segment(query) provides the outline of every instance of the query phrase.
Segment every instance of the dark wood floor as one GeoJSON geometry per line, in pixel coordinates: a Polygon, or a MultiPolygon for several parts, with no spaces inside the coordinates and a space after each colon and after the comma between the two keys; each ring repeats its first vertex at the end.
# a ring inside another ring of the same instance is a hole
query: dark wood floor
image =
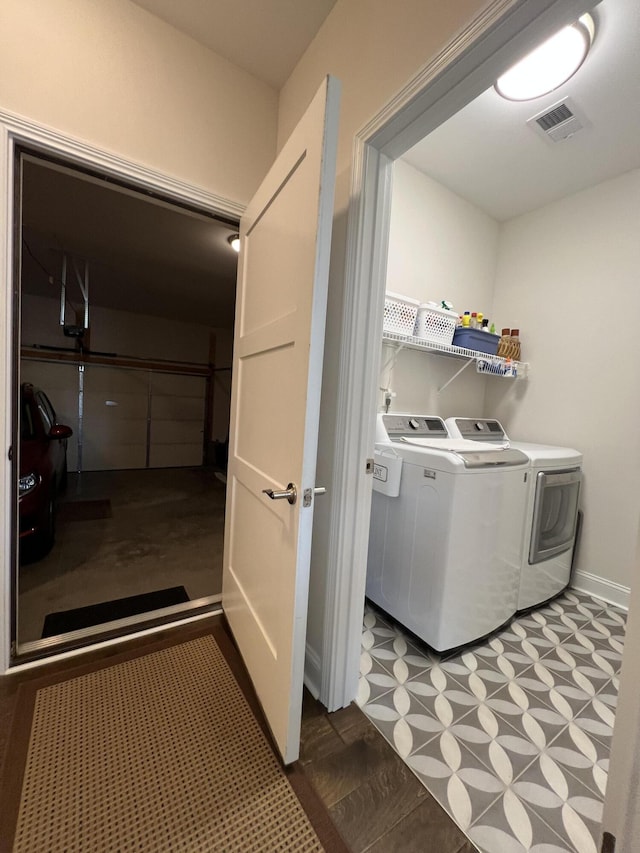
{"type": "Polygon", "coordinates": [[[355,853],[426,853],[473,853],[476,849],[364,715],[355,705],[330,714],[305,692],[300,759],[307,776],[326,805],[340,834],[355,853]]]}
{"type": "MultiPolygon", "coordinates": [[[[300,761],[307,777],[326,806],[339,832],[354,853],[426,853],[473,853],[476,849],[412,773],[355,704],[330,714],[305,691],[302,728],[300,761]]],[[[145,639],[134,640],[99,651],[91,651],[80,657],[0,678],[0,772],[2,767],[18,689],[21,683],[54,672],[63,672],[89,660],[103,659],[107,664],[110,657],[139,646],[142,655],[146,644],[165,636],[174,635],[177,642],[190,638],[193,628],[171,628],[145,639]]],[[[220,616],[198,623],[198,633],[209,623],[219,622],[220,616]]]]}

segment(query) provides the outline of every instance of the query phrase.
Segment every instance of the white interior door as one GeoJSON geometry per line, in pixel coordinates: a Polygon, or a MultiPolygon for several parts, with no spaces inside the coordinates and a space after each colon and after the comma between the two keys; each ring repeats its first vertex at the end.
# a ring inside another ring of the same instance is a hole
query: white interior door
{"type": "Polygon", "coordinates": [[[222,605],[285,764],[298,758],[300,728],[313,505],[304,499],[305,492],[314,488],[337,139],[339,83],[327,77],[250,204],[241,222],[232,392],[222,605]],[[286,491],[289,484],[295,485],[296,502],[264,493],[286,491]]]}

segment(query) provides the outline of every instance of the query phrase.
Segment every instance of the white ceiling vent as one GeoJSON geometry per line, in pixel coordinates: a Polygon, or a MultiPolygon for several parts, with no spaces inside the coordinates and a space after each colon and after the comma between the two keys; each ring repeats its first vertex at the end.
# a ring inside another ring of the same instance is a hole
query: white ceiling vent
{"type": "Polygon", "coordinates": [[[566,98],[526,121],[528,125],[540,135],[555,143],[566,140],[585,128],[589,124],[584,115],[575,105],[570,98],[566,98]]]}

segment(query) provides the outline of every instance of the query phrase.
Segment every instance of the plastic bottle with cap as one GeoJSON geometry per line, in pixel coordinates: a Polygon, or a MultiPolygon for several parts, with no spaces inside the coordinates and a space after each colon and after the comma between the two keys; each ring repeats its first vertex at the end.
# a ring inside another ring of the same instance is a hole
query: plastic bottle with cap
{"type": "Polygon", "coordinates": [[[465,329],[470,327],[470,313],[469,311],[465,311],[462,317],[462,325],[465,329]]]}
{"type": "Polygon", "coordinates": [[[471,313],[470,325],[472,329],[476,329],[478,324],[477,323],[477,315],[476,311],[471,313]]]}
{"type": "Polygon", "coordinates": [[[483,325],[483,318],[484,316],[482,312],[478,312],[477,315],[477,329],[481,329],[483,325]]]}

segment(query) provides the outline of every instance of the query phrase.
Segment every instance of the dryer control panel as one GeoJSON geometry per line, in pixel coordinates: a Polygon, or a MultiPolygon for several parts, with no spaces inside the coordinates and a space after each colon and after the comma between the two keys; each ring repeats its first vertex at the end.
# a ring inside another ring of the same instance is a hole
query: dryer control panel
{"type": "Polygon", "coordinates": [[[461,438],[486,442],[504,442],[509,439],[505,431],[499,421],[494,419],[454,418],[448,418],[447,423],[451,434],[461,438]]]}
{"type": "Polygon", "coordinates": [[[404,437],[413,437],[448,438],[449,434],[442,419],[438,417],[413,415],[384,414],[382,418],[386,432],[391,440],[398,440],[404,437]]]}

